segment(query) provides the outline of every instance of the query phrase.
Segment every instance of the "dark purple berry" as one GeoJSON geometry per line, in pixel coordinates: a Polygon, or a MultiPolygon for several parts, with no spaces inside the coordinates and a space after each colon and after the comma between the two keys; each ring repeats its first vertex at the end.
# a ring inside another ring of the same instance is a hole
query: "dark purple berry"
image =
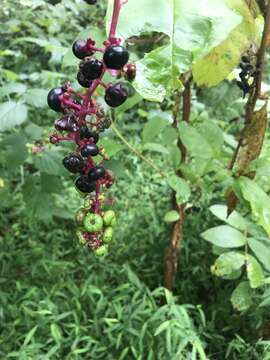
{"type": "Polygon", "coordinates": [[[88,56],[94,55],[93,54],[94,52],[90,50],[87,49],[87,41],[85,40],[76,40],[73,44],[72,49],[73,53],[77,58],[82,59],[88,56]]]}
{"type": "Polygon", "coordinates": [[[57,87],[52,89],[51,89],[49,93],[48,92],[47,100],[48,106],[53,110],[57,112],[61,112],[63,110],[61,105],[60,96],[64,94],[67,91],[61,87],[57,87]]]}
{"type": "Polygon", "coordinates": [[[82,72],[80,70],[77,75],[77,79],[79,84],[83,87],[88,88],[91,86],[92,82],[91,80],[86,79],[82,72]]]}
{"type": "Polygon", "coordinates": [[[87,59],[87,61],[84,61],[81,65],[81,70],[86,79],[90,80],[94,80],[100,77],[102,73],[103,69],[103,63],[100,61],[96,59],[87,59]]]}
{"type": "Polygon", "coordinates": [[[88,178],[92,181],[98,180],[99,179],[105,176],[106,172],[105,168],[101,166],[97,166],[95,167],[91,170],[90,170],[88,174],[88,178]]]}
{"type": "Polygon", "coordinates": [[[248,56],[244,55],[243,57],[242,55],[241,61],[244,63],[250,63],[250,58],[248,56]]]}
{"type": "Polygon", "coordinates": [[[61,132],[64,131],[74,132],[78,131],[80,127],[79,126],[77,121],[74,115],[73,114],[69,114],[59,119],[55,120],[54,127],[55,125],[56,130],[61,132]]]}
{"type": "Polygon", "coordinates": [[[82,139],[83,139],[87,138],[88,139],[92,138],[95,144],[96,143],[99,141],[99,137],[98,133],[91,130],[88,127],[84,126],[82,128],[81,126],[80,137],[82,139]]]}
{"type": "Polygon", "coordinates": [[[68,154],[63,160],[63,164],[66,169],[72,173],[75,173],[82,172],[85,165],[85,163],[81,156],[77,154],[68,154]]]}
{"type": "Polygon", "coordinates": [[[92,5],[93,5],[97,3],[97,0],[84,0],[87,4],[92,5]]]}
{"type": "Polygon", "coordinates": [[[127,88],[120,83],[116,83],[116,84],[109,86],[106,90],[105,96],[105,100],[108,105],[112,107],[117,107],[124,103],[126,100],[129,94],[128,93],[127,88]]]}
{"type": "Polygon", "coordinates": [[[84,193],[89,193],[94,191],[96,186],[95,187],[95,183],[88,178],[89,177],[84,175],[79,177],[78,177],[75,182],[75,185],[78,190],[84,193]]]}
{"type": "Polygon", "coordinates": [[[108,68],[113,69],[119,70],[123,68],[124,65],[128,62],[129,58],[129,54],[127,50],[122,46],[118,45],[113,45],[106,50],[103,57],[104,62],[108,68]]]}
{"type": "Polygon", "coordinates": [[[99,151],[98,147],[94,144],[87,144],[83,146],[81,150],[81,155],[84,157],[94,156],[98,155],[99,151]]]}

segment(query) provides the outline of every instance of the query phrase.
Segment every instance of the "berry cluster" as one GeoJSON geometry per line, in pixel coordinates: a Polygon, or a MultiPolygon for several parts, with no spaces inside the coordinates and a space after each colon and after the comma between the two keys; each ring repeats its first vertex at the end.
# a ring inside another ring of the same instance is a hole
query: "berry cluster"
{"type": "MultiPolygon", "coordinates": [[[[77,190],[85,199],[85,206],[76,214],[76,219],[79,229],[77,233],[80,243],[86,245],[98,255],[104,255],[107,251],[107,244],[112,240],[113,226],[116,220],[114,212],[110,210],[104,212],[105,200],[104,192],[114,183],[114,173],[104,168],[104,163],[108,158],[103,148],[98,145],[100,133],[110,126],[110,120],[101,106],[93,97],[98,86],[105,87],[104,101],[110,106],[114,108],[123,104],[130,95],[130,87],[124,82],[119,81],[106,85],[102,80],[104,75],[107,71],[118,78],[124,75],[127,80],[132,81],[136,75],[136,66],[129,62],[129,53],[122,43],[122,39],[116,37],[115,33],[121,7],[126,1],[122,0],[114,0],[114,9],[109,37],[104,43],[104,48],[97,48],[93,39],[75,41],[72,47],[74,55],[81,60],[77,77],[78,83],[88,90],[81,92],[77,92],[67,83],[60,87],[53,88],[48,94],[47,101],[50,108],[55,111],[64,114],[54,124],[56,131],[50,137],[50,142],[56,145],[63,141],[72,141],[77,145],[74,151],[63,158],[63,165],[68,171],[79,176],[75,180],[75,186],[77,190]],[[101,60],[94,56],[99,53],[103,54],[101,60]]],[[[96,4],[97,0],[84,0],[89,4],[96,4]]]]}
{"type": "Polygon", "coordinates": [[[240,80],[237,80],[237,84],[239,88],[243,91],[243,98],[245,98],[246,94],[250,92],[252,88],[252,85],[254,81],[254,79],[260,70],[259,66],[254,67],[251,62],[250,56],[244,55],[241,59],[241,64],[240,62],[239,67],[241,70],[239,76],[240,80]]]}

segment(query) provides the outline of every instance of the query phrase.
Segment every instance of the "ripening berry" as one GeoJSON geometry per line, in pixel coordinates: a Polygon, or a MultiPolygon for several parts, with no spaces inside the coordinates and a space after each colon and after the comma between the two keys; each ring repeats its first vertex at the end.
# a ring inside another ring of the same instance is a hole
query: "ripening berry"
{"type": "Polygon", "coordinates": [[[83,175],[76,179],[75,184],[76,188],[83,193],[89,193],[94,191],[96,187],[94,182],[89,179],[88,177],[83,175]]]}
{"type": "Polygon", "coordinates": [[[73,114],[69,114],[59,119],[55,120],[54,127],[55,125],[56,130],[61,132],[64,131],[75,132],[79,130],[79,126],[75,116],[73,114]]]}
{"type": "Polygon", "coordinates": [[[86,79],[90,80],[94,80],[99,78],[102,74],[103,68],[103,63],[100,61],[96,59],[88,59],[88,58],[83,62],[82,62],[80,66],[82,74],[84,75],[86,79]]]}
{"type": "Polygon", "coordinates": [[[92,181],[95,181],[105,176],[106,171],[104,167],[100,166],[97,166],[95,167],[91,170],[90,170],[88,174],[88,178],[92,181]]]}
{"type": "Polygon", "coordinates": [[[73,53],[77,58],[82,59],[88,56],[90,56],[94,54],[94,52],[90,50],[87,49],[87,41],[85,40],[76,40],[73,44],[72,49],[73,53]]]}
{"type": "Polygon", "coordinates": [[[81,150],[81,155],[84,157],[94,156],[98,155],[99,151],[98,147],[94,144],[87,144],[83,146],[81,150]]]}
{"type": "Polygon", "coordinates": [[[57,87],[52,89],[51,89],[48,94],[47,99],[48,106],[53,110],[57,112],[61,112],[63,109],[61,104],[60,97],[61,96],[67,91],[61,87],[57,87]]]}
{"type": "Polygon", "coordinates": [[[88,80],[83,74],[82,71],[79,71],[77,75],[77,80],[79,84],[83,87],[88,88],[92,85],[92,80],[88,80]]]}
{"type": "Polygon", "coordinates": [[[106,226],[110,226],[113,224],[111,223],[115,223],[116,218],[115,213],[113,210],[108,210],[104,213],[103,217],[104,225],[106,226]]]}
{"type": "Polygon", "coordinates": [[[70,154],[63,158],[63,164],[66,169],[72,173],[77,173],[82,172],[85,165],[85,163],[81,156],[77,154],[70,154]]]}
{"type": "Polygon", "coordinates": [[[114,45],[105,50],[103,58],[105,64],[109,69],[113,69],[118,70],[122,69],[124,65],[128,62],[129,58],[129,52],[122,46],[118,45],[114,45]]]}
{"type": "Polygon", "coordinates": [[[133,81],[135,79],[136,75],[136,64],[132,63],[128,63],[130,64],[126,64],[123,70],[125,75],[125,78],[129,81],[133,81]]]}
{"type": "Polygon", "coordinates": [[[99,137],[98,133],[95,132],[89,129],[88,127],[84,126],[82,128],[81,126],[80,137],[81,139],[85,139],[85,138],[89,139],[92,138],[95,144],[96,143],[99,141],[99,137]]]}
{"type": "Polygon", "coordinates": [[[116,83],[116,84],[110,86],[106,89],[105,96],[105,101],[109,106],[113,107],[117,107],[123,104],[126,100],[128,96],[128,93],[127,88],[120,83],[116,83]]]}

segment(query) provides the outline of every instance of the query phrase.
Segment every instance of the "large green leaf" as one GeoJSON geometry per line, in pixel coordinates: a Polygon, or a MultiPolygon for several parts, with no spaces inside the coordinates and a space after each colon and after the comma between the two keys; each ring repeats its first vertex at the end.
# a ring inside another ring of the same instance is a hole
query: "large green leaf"
{"type": "MultiPolygon", "coordinates": [[[[145,99],[156,101],[161,101],[167,92],[172,89],[181,86],[178,80],[180,73],[188,70],[193,62],[209,53],[210,50],[225,40],[227,36],[235,27],[241,23],[241,17],[229,7],[230,0],[207,0],[199,2],[195,0],[186,1],[182,0],[129,0],[127,4],[123,7],[118,28],[118,35],[126,39],[132,36],[138,36],[144,33],[153,31],[165,33],[169,38],[169,43],[166,47],[159,48],[146,55],[145,59],[138,63],[138,76],[134,83],[136,89],[145,99]]],[[[113,1],[109,0],[107,16],[107,29],[108,31],[111,18],[113,1]]]]}
{"type": "Polygon", "coordinates": [[[175,175],[173,175],[168,178],[168,183],[171,188],[176,192],[176,199],[178,204],[180,204],[188,201],[189,198],[191,193],[191,190],[189,186],[185,180],[175,175]]]}
{"type": "Polygon", "coordinates": [[[229,275],[238,270],[244,265],[245,261],[245,256],[242,254],[237,252],[231,251],[233,252],[228,252],[221,255],[219,257],[211,268],[212,273],[216,275],[221,277],[229,275]]]}
{"type": "Polygon", "coordinates": [[[257,288],[263,285],[264,283],[264,276],[263,271],[260,265],[255,258],[249,255],[248,254],[247,261],[247,275],[250,283],[250,287],[253,288],[257,288]]]}
{"type": "Polygon", "coordinates": [[[262,239],[248,238],[248,244],[251,249],[254,253],[259,261],[263,264],[268,271],[270,271],[270,244],[269,239],[266,239],[266,241],[260,240],[262,239]]]}
{"type": "Polygon", "coordinates": [[[248,309],[252,304],[252,290],[250,287],[248,282],[244,281],[239,284],[235,289],[232,294],[231,299],[232,304],[234,308],[240,311],[244,311],[248,309]]]}
{"type": "Polygon", "coordinates": [[[228,212],[228,207],[225,205],[214,205],[210,207],[210,210],[216,217],[230,225],[240,230],[245,231],[247,227],[247,224],[245,220],[237,211],[233,211],[229,216],[227,216],[228,212]]]}
{"type": "Polygon", "coordinates": [[[16,102],[11,101],[0,104],[0,132],[3,131],[9,130],[22,123],[26,120],[27,116],[27,108],[25,105],[21,104],[17,104],[16,102]]]}
{"type": "Polygon", "coordinates": [[[262,18],[255,21],[246,2],[242,0],[231,0],[227,3],[242,16],[242,21],[229,35],[226,40],[217,46],[206,56],[195,63],[192,68],[194,79],[199,86],[212,86],[217,84],[227,77],[238,64],[239,64],[241,55],[244,52],[248,49],[251,43],[256,41],[259,30],[262,23],[262,18]]]}
{"type": "Polygon", "coordinates": [[[245,177],[242,177],[238,180],[244,199],[249,202],[252,210],[252,214],[255,221],[264,228],[266,232],[270,235],[270,197],[253,181],[245,177]]]}
{"type": "Polygon", "coordinates": [[[239,231],[231,227],[226,225],[221,225],[223,226],[218,226],[210,229],[202,233],[202,237],[206,240],[217,246],[224,248],[235,248],[240,247],[246,244],[246,237],[239,231]]]}

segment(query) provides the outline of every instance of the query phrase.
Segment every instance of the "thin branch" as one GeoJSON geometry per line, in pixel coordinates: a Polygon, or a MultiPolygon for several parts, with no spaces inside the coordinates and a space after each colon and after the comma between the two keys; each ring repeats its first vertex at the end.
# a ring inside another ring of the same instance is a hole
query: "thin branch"
{"type": "Polygon", "coordinates": [[[140,158],[150,166],[162,176],[160,177],[166,178],[166,176],[164,172],[158,167],[155,164],[152,160],[146,157],[137,149],[130,144],[117,128],[115,125],[114,118],[114,111],[111,112],[111,117],[112,121],[111,128],[114,132],[119,138],[130,150],[132,152],[140,158]]]}

